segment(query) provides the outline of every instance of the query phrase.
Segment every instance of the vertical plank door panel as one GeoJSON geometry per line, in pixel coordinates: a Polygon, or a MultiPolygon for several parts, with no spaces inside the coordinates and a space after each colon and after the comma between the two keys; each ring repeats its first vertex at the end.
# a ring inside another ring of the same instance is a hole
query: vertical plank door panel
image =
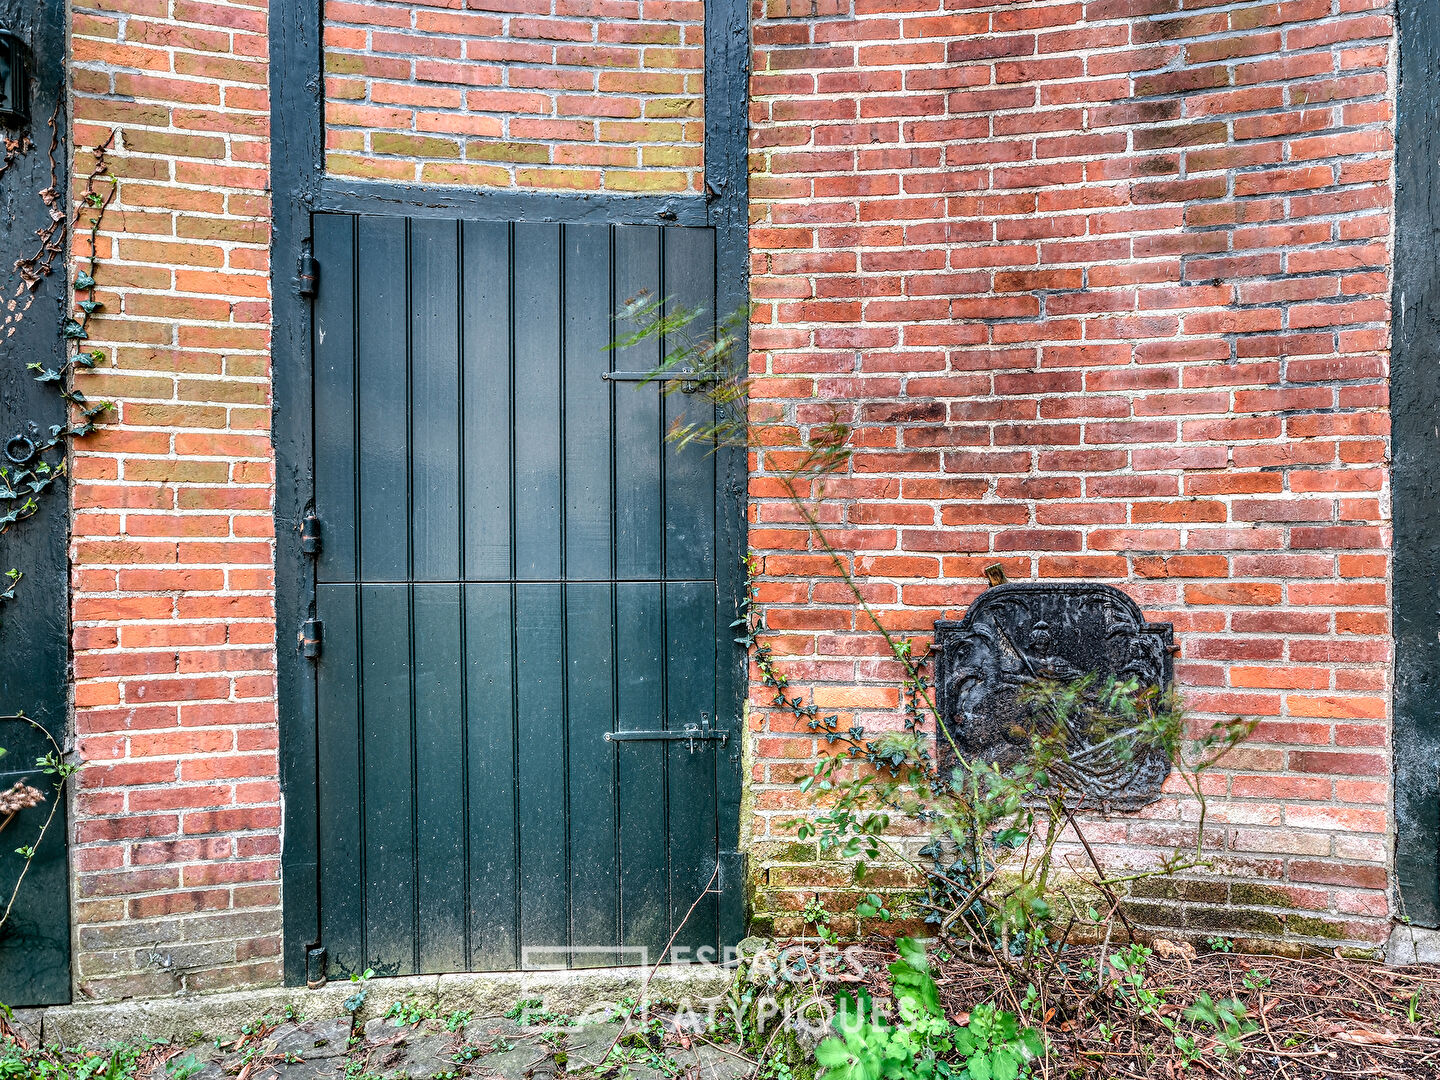
{"type": "Polygon", "coordinates": [[[567,800],[563,590],[559,584],[521,583],[516,585],[514,617],[520,854],[520,899],[522,963],[527,949],[533,954],[532,964],[543,966],[558,954],[562,963],[568,939],[567,800]]]}
{"type": "MultiPolygon", "coordinates": [[[[672,579],[714,579],[715,515],[715,456],[704,440],[684,446],[668,441],[663,448],[664,533],[665,574],[672,579]]],[[[681,336],[699,345],[713,338],[716,328],[714,273],[714,234],[710,229],[665,229],[663,263],[668,305],[671,310],[687,310],[700,313],[681,336]]],[[[714,424],[715,409],[705,394],[672,392],[664,397],[664,429],[668,432],[681,425],[707,427],[714,424]]],[[[671,338],[663,342],[666,355],[687,342],[671,338]]]]}
{"type": "Polygon", "coordinates": [[[568,729],[569,828],[571,915],[575,966],[607,966],[619,962],[613,947],[618,941],[619,917],[616,786],[617,745],[605,740],[605,734],[614,730],[613,586],[607,583],[571,583],[566,591],[568,729]]]}
{"type": "Polygon", "coordinates": [[[515,575],[522,580],[558,580],[563,574],[562,499],[562,447],[560,314],[561,276],[560,226],[525,224],[515,226],[516,257],[513,267],[515,297],[512,387],[514,396],[512,441],[515,465],[514,510],[515,575]]]}
{"type": "MultiPolygon", "coordinates": [[[[670,742],[667,763],[668,846],[671,932],[676,934],[675,947],[693,950],[715,943],[717,911],[712,874],[716,866],[715,771],[720,752],[715,743],[702,743],[692,750],[683,742],[670,742]]],[[[700,722],[703,716],[715,723],[714,633],[714,585],[703,582],[671,582],[665,589],[667,641],[666,655],[668,728],[675,731],[700,722]]]]}
{"type": "Polygon", "coordinates": [[[467,889],[465,747],[466,707],[462,661],[463,636],[460,585],[447,583],[413,585],[416,847],[419,971],[426,972],[464,971],[466,966],[467,889]]]}
{"type": "Polygon", "coordinates": [[[314,395],[318,406],[314,420],[315,506],[324,531],[324,543],[318,558],[317,577],[319,581],[355,581],[358,570],[357,533],[357,396],[355,382],[356,349],[355,244],[356,218],[323,214],[316,218],[314,243],[317,261],[326,268],[325,288],[317,295],[314,308],[314,395]]]}
{"type": "Polygon", "coordinates": [[[415,859],[413,802],[414,754],[409,588],[405,583],[360,585],[359,624],[361,647],[360,679],[363,723],[363,799],[367,962],[380,974],[412,974],[416,969],[415,859]]]}
{"type": "Polygon", "coordinates": [[[359,482],[360,577],[368,581],[405,581],[409,572],[408,480],[408,354],[406,305],[407,223],[404,219],[365,217],[358,219],[356,312],[358,426],[357,443],[359,482]]]}
{"type": "Polygon", "coordinates": [[[564,348],[564,445],[566,576],[569,580],[610,580],[612,567],[612,463],[611,386],[601,377],[609,369],[614,355],[607,348],[611,340],[610,229],[602,225],[569,225],[564,228],[563,338],[564,348]]]}
{"type": "Polygon", "coordinates": [[[465,575],[468,580],[509,581],[512,571],[513,448],[511,442],[512,380],[511,225],[497,222],[463,223],[460,262],[463,308],[462,322],[463,492],[465,575]]]}
{"type": "MultiPolygon", "coordinates": [[[[665,743],[656,741],[631,741],[618,744],[620,795],[620,867],[623,946],[646,950],[646,961],[656,963],[669,935],[669,911],[665,801],[665,743]]],[[[624,730],[658,729],[664,727],[664,665],[663,587],[658,583],[617,583],[616,624],[618,689],[617,726],[624,730]]],[[[634,956],[627,953],[626,962],[637,962],[634,956]]]]}
{"type": "Polygon", "coordinates": [[[467,827],[469,840],[470,892],[469,930],[471,970],[508,970],[519,966],[519,799],[517,765],[512,588],[509,584],[470,584],[465,587],[465,650],[468,720],[466,755],[468,763],[467,827]]]}
{"type": "Polygon", "coordinates": [[[362,741],[359,686],[354,674],[361,667],[357,586],[352,584],[323,584],[317,587],[317,614],[324,622],[330,661],[317,670],[317,760],[323,763],[318,776],[318,855],[322,939],[329,943],[330,970],[341,977],[365,970],[368,954],[365,936],[364,889],[365,814],[362,804],[362,741]]]}
{"type": "Polygon", "coordinates": [[[459,235],[457,222],[418,220],[412,223],[410,241],[411,382],[410,443],[408,462],[410,474],[413,579],[419,581],[455,581],[459,578],[462,529],[460,514],[460,474],[463,444],[460,403],[459,235]]]}
{"type": "MultiPolygon", "coordinates": [[[[656,579],[663,573],[663,493],[660,487],[661,417],[658,385],[619,383],[614,386],[614,443],[615,503],[614,570],[619,580],[656,579]]],[[[614,281],[613,298],[616,309],[637,298],[660,299],[660,228],[645,226],[623,226],[614,228],[614,281]]],[[[654,338],[611,353],[615,370],[650,371],[660,363],[659,340],[654,338]]],[[[634,331],[633,323],[623,321],[617,329],[622,334],[634,331]]]]}

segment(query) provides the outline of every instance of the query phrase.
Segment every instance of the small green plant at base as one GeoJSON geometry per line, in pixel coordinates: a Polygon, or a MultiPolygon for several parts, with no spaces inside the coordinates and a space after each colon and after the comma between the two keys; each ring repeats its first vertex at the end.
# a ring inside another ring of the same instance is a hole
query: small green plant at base
{"type": "Polygon", "coordinates": [[[885,905],[879,894],[871,893],[856,904],[855,912],[858,919],[878,918],[885,922],[892,920],[892,913],[885,905]]]}
{"type": "Polygon", "coordinates": [[[1213,1028],[1216,1041],[1215,1053],[1219,1056],[1238,1056],[1242,1051],[1242,1042],[1245,1036],[1259,1030],[1256,1024],[1246,1018],[1246,1009],[1238,999],[1230,998],[1215,1002],[1208,993],[1200,993],[1194,1004],[1185,1010],[1186,1018],[1213,1028]]]}
{"type": "Polygon", "coordinates": [[[957,1030],[955,1036],[956,1048],[965,1063],[966,1070],[959,1075],[975,1080],[1013,1080],[1026,1072],[1029,1061],[1043,1054],[1044,1048],[1039,1033],[1033,1028],[1020,1029],[1015,1014],[999,1011],[987,1003],[973,1010],[968,1024],[957,1030]]]}
{"type": "Polygon", "coordinates": [[[1181,1056],[1182,1062],[1186,1065],[1192,1065],[1198,1062],[1202,1056],[1194,1037],[1187,1034],[1176,1034],[1173,1038],[1174,1045],[1181,1056]]]}
{"type": "Polygon", "coordinates": [[[533,1010],[539,1010],[543,1004],[542,998],[522,998],[503,1013],[504,1017],[518,1022],[533,1010]]]}
{"type": "Polygon", "coordinates": [[[839,939],[838,935],[830,928],[829,924],[833,916],[823,903],[818,894],[810,898],[801,912],[801,916],[806,923],[814,927],[816,935],[819,939],[827,944],[836,944],[839,939]]]}
{"type": "Polygon", "coordinates": [[[424,1020],[434,1018],[436,1014],[433,1007],[426,1006],[413,999],[403,999],[393,1002],[385,1014],[385,1018],[392,1020],[397,1027],[410,1026],[420,1023],[424,1020]]]}
{"type": "Polygon", "coordinates": [[[608,1022],[624,1022],[633,1014],[638,1003],[632,995],[626,995],[621,997],[612,1010],[608,1018],[608,1022]]]}
{"type": "Polygon", "coordinates": [[[1215,936],[1205,938],[1205,943],[1212,952],[1231,953],[1234,951],[1234,941],[1227,938],[1215,936]]]}
{"type": "Polygon", "coordinates": [[[1027,984],[1025,991],[1021,999],[1020,1004],[1022,1011],[1029,1012],[1035,1009],[1039,1001],[1039,993],[1034,984],[1027,984]]]}
{"type": "Polygon", "coordinates": [[[1116,1002],[1132,1008],[1142,1016],[1156,1020],[1173,1033],[1175,1029],[1175,1021],[1164,1012],[1166,1002],[1165,991],[1147,986],[1146,969],[1153,954],[1148,947],[1135,943],[1118,950],[1109,957],[1116,1002]]]}
{"type": "Polygon", "coordinates": [[[53,1048],[47,1051],[23,1050],[16,1042],[0,1041],[0,1080],[136,1080],[137,1067],[143,1054],[150,1048],[149,1044],[117,1044],[95,1050],[53,1048]]]}
{"type": "Polygon", "coordinates": [[[522,998],[513,1006],[504,1012],[504,1017],[528,1026],[550,1025],[555,1026],[570,1026],[571,1019],[568,1014],[546,1009],[541,998],[522,998]]]}
{"type": "Polygon", "coordinates": [[[173,1058],[166,1063],[166,1073],[170,1080],[189,1080],[204,1069],[204,1064],[192,1054],[188,1054],[183,1057],[173,1058]]]}
{"type": "Polygon", "coordinates": [[[821,1042],[814,1053],[828,1080],[949,1080],[1014,1080],[1025,1073],[1029,1061],[1043,1052],[1043,1043],[1035,1028],[1020,1028],[1017,1016],[986,1004],[975,1007],[964,1025],[955,1025],[945,1015],[923,946],[911,938],[898,939],[899,958],[889,966],[898,1016],[893,1024],[877,1013],[868,993],[862,989],[856,996],[840,995],[834,1024],[837,1035],[821,1042]]]}
{"type": "Polygon", "coordinates": [[[680,1065],[657,1049],[637,1040],[618,1044],[612,1048],[605,1060],[606,1065],[619,1066],[622,1076],[631,1075],[631,1066],[642,1065],[670,1077],[676,1076],[682,1071],[680,1065]]]}
{"type": "Polygon", "coordinates": [[[350,1060],[346,1064],[344,1076],[346,1080],[381,1080],[377,1075],[369,1072],[362,1061],[356,1060],[350,1060]]]}
{"type": "Polygon", "coordinates": [[[366,968],[362,973],[350,975],[350,982],[357,987],[354,993],[343,1001],[342,1006],[346,1012],[354,1014],[362,1007],[368,993],[368,981],[376,975],[372,968],[366,968]]]}
{"type": "Polygon", "coordinates": [[[1270,977],[1252,969],[1242,977],[1242,985],[1248,990],[1255,991],[1262,990],[1269,987],[1271,982],[1270,977]]]}

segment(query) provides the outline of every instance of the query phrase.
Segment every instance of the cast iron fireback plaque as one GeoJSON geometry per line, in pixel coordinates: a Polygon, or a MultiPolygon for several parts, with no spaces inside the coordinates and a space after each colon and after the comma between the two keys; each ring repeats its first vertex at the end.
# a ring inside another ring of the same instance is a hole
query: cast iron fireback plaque
{"type": "MultiPolygon", "coordinates": [[[[989,588],[974,601],[962,621],[942,620],[935,623],[937,709],[960,753],[968,758],[984,758],[1002,765],[1013,764],[1030,750],[1029,709],[1018,699],[1024,687],[1040,679],[1069,682],[1091,673],[1137,679],[1142,686],[1168,687],[1173,678],[1173,624],[1148,624],[1136,603],[1119,589],[1105,584],[1013,583],[989,588]]],[[[1069,760],[1058,777],[1077,804],[1130,810],[1155,801],[1171,765],[1163,752],[1136,746],[1127,759],[1090,744],[1082,731],[1071,734],[1069,760]]],[[[954,753],[943,733],[938,740],[940,764],[953,765],[954,753]]]]}

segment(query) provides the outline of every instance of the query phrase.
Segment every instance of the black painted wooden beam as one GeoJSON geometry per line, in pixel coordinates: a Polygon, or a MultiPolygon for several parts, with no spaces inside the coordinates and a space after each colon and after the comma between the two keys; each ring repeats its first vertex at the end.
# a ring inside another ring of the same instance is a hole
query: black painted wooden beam
{"type": "MultiPolygon", "coordinates": [[[[64,480],[39,500],[39,511],[0,537],[0,570],[15,567],[25,574],[13,600],[0,606],[0,713],[27,713],[63,746],[67,741],[67,686],[69,655],[68,528],[68,481],[64,480]]],[[[28,130],[35,147],[16,156],[0,177],[0,248],[9,261],[34,249],[36,232],[50,223],[49,213],[39,193],[51,183],[49,119],[56,115],[61,137],[54,159],[61,196],[69,190],[68,116],[55,110],[66,89],[66,10],[64,0],[0,0],[0,24],[28,43],[32,63],[28,130]]],[[[30,867],[0,941],[0,1000],[13,1007],[64,1004],[71,999],[69,902],[66,807],[63,802],[30,867]]],[[[60,257],[51,276],[42,279],[23,318],[0,325],[3,417],[0,442],[21,433],[27,420],[45,429],[65,422],[66,409],[52,386],[37,383],[25,366],[28,361],[59,368],[66,350],[58,331],[67,300],[67,257],[60,257]]],[[[50,751],[50,745],[24,720],[0,720],[0,746],[9,751],[0,761],[0,791],[25,778],[48,794],[51,784],[33,768],[36,758],[50,751]]],[[[0,839],[0,911],[24,863],[11,850],[34,841],[51,803],[21,813],[0,839]]]]}
{"type": "Polygon", "coordinates": [[[1395,642],[1394,734],[1396,815],[1395,867],[1405,912],[1418,926],[1440,926],[1440,242],[1440,131],[1434,120],[1440,113],[1440,20],[1436,20],[1430,0],[1401,0],[1396,175],[1396,230],[1391,381],[1394,541],[1392,598],[1395,642]]]}
{"type": "MultiPolygon", "coordinates": [[[[717,450],[715,499],[717,594],[716,694],[717,726],[730,729],[727,750],[717,752],[717,828],[719,848],[719,938],[722,943],[738,943],[746,931],[746,865],[739,848],[741,799],[743,788],[744,709],[748,683],[748,656],[725,629],[739,616],[746,581],[742,566],[748,547],[745,511],[748,483],[748,460],[742,447],[717,450]]],[[[716,316],[720,321],[749,304],[748,266],[748,95],[751,64],[751,43],[748,0],[705,0],[705,178],[716,239],[716,316]]],[[[737,347],[742,363],[748,357],[747,323],[740,320],[737,347]]]]}
{"type": "Polygon", "coordinates": [[[342,213],[403,215],[408,217],[576,224],[599,223],[704,226],[709,222],[708,200],[702,195],[629,195],[601,192],[556,192],[427,185],[325,176],[321,183],[315,210],[342,213]]]}
{"type": "Polygon", "coordinates": [[[276,0],[270,6],[271,186],[273,194],[272,307],[273,442],[276,456],[276,604],[281,787],[284,798],[282,880],[284,977],[289,986],[305,983],[307,950],[319,940],[316,724],[315,674],[312,664],[301,655],[297,636],[301,623],[314,613],[314,576],[297,536],[313,491],[312,412],[310,372],[311,310],[298,290],[298,265],[311,248],[310,217],[323,172],[323,86],[320,0],[276,0]]]}

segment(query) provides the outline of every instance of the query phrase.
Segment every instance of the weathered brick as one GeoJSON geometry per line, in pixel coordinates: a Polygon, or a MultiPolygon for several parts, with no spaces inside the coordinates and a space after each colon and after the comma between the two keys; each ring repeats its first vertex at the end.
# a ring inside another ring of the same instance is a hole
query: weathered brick
{"type": "MultiPolygon", "coordinates": [[[[168,838],[204,830],[194,811],[227,812],[239,791],[220,780],[275,782],[274,739],[237,754],[236,723],[274,724],[273,684],[265,715],[187,729],[174,703],[229,702],[241,675],[274,668],[265,587],[252,614],[255,648],[227,651],[225,623],[177,622],[199,598],[226,607],[228,563],[272,560],[267,530],[248,529],[245,518],[269,519],[269,479],[250,481],[252,495],[209,515],[185,510],[196,485],[231,485],[237,460],[269,460],[268,442],[247,431],[230,435],[237,404],[266,402],[263,381],[174,379],[175,372],[221,374],[221,361],[190,351],[192,346],[229,349],[228,363],[242,366],[247,353],[263,360],[268,343],[268,307],[243,303],[268,296],[268,200],[249,194],[266,186],[268,98],[264,91],[265,14],[247,6],[176,1],[173,12],[130,5],[151,20],[130,19],[124,46],[105,20],[78,13],[71,29],[80,72],[111,78],[77,78],[74,137],[79,147],[92,135],[86,117],[120,126],[113,157],[121,191],[102,227],[98,275],[107,307],[90,325],[96,344],[141,343],[114,350],[116,364],[84,379],[86,391],[124,402],[96,437],[77,445],[74,504],[139,510],[110,541],[91,542],[76,528],[72,589],[77,723],[90,764],[80,773],[73,846],[79,896],[111,895],[121,903],[77,905],[77,973],[88,994],[153,993],[274,981],[262,966],[216,966],[242,949],[267,956],[279,923],[278,900],[178,965],[158,989],[142,955],[104,952],[120,941],[171,941],[194,911],[255,907],[229,884],[279,881],[273,858],[243,862],[213,889],[191,891],[196,860],[229,858],[235,841],[226,833],[206,837],[203,847],[168,838]],[[195,535],[225,540],[254,535],[262,540],[201,550],[180,544],[195,535]],[[209,770],[193,783],[184,770],[209,770]]],[[[268,807],[245,808],[235,825],[279,838],[271,796],[268,807]]],[[[245,639],[241,621],[228,628],[245,639]]]]}
{"type": "MultiPolygon", "coordinates": [[[[878,612],[889,623],[959,616],[979,588],[982,568],[1001,559],[1010,578],[1097,578],[1121,584],[1177,628],[1180,678],[1200,723],[1233,715],[1272,717],[1214,778],[1211,810],[1239,822],[1264,814],[1224,840],[1232,849],[1264,853],[1215,871],[1371,891],[1373,906],[1309,887],[1272,904],[1385,918],[1383,847],[1350,848],[1331,879],[1309,859],[1386,823],[1383,742],[1341,741],[1342,722],[1386,732],[1388,640],[1384,491],[1384,362],[1387,345],[1390,130],[1388,67],[1395,29],[1389,15],[1334,16],[1325,0],[1183,12],[1177,0],[1010,5],[958,0],[940,14],[921,1],[896,34],[892,0],[857,0],[847,21],[805,20],[805,6],[774,0],[757,9],[752,115],[752,366],[775,417],[802,430],[813,395],[862,422],[851,468],[831,485],[873,481],[875,491],[849,490],[845,524],[899,525],[892,551],[835,527],[836,549],[870,587],[910,579],[878,612]],[[899,388],[848,378],[871,368],[904,374],[899,388]]],[[[799,614],[815,593],[762,593],[786,627],[771,643],[809,693],[885,681],[832,667],[842,656],[881,655],[863,626],[848,632],[836,612],[799,614]]],[[[807,565],[805,528],[767,507],[784,494],[770,478],[786,459],[766,450],[751,478],[752,546],[765,557],[761,586],[823,581],[830,571],[807,565]]],[[[780,838],[793,804],[774,765],[796,768],[792,723],[760,693],[751,698],[758,764],[755,833],[780,838]]],[[[1189,926],[1237,926],[1232,911],[1197,908],[1189,926]]],[[[1252,932],[1301,934],[1273,914],[1251,913],[1252,932]]],[[[1175,843],[1179,831],[1131,831],[1130,845],[1175,843]]]]}
{"type": "Polygon", "coordinates": [[[329,1],[325,6],[328,169],[339,174],[478,186],[630,191],[699,191],[703,164],[701,126],[665,122],[704,115],[697,73],[704,65],[698,37],[703,8],[698,4],[577,5],[549,0],[482,13],[434,11],[399,0],[329,1]],[[628,144],[628,158],[617,159],[598,143],[620,140],[628,144]],[[616,117],[638,120],[619,133],[594,121],[616,117]],[[538,164],[612,166],[587,170],[524,168],[538,164]]]}

